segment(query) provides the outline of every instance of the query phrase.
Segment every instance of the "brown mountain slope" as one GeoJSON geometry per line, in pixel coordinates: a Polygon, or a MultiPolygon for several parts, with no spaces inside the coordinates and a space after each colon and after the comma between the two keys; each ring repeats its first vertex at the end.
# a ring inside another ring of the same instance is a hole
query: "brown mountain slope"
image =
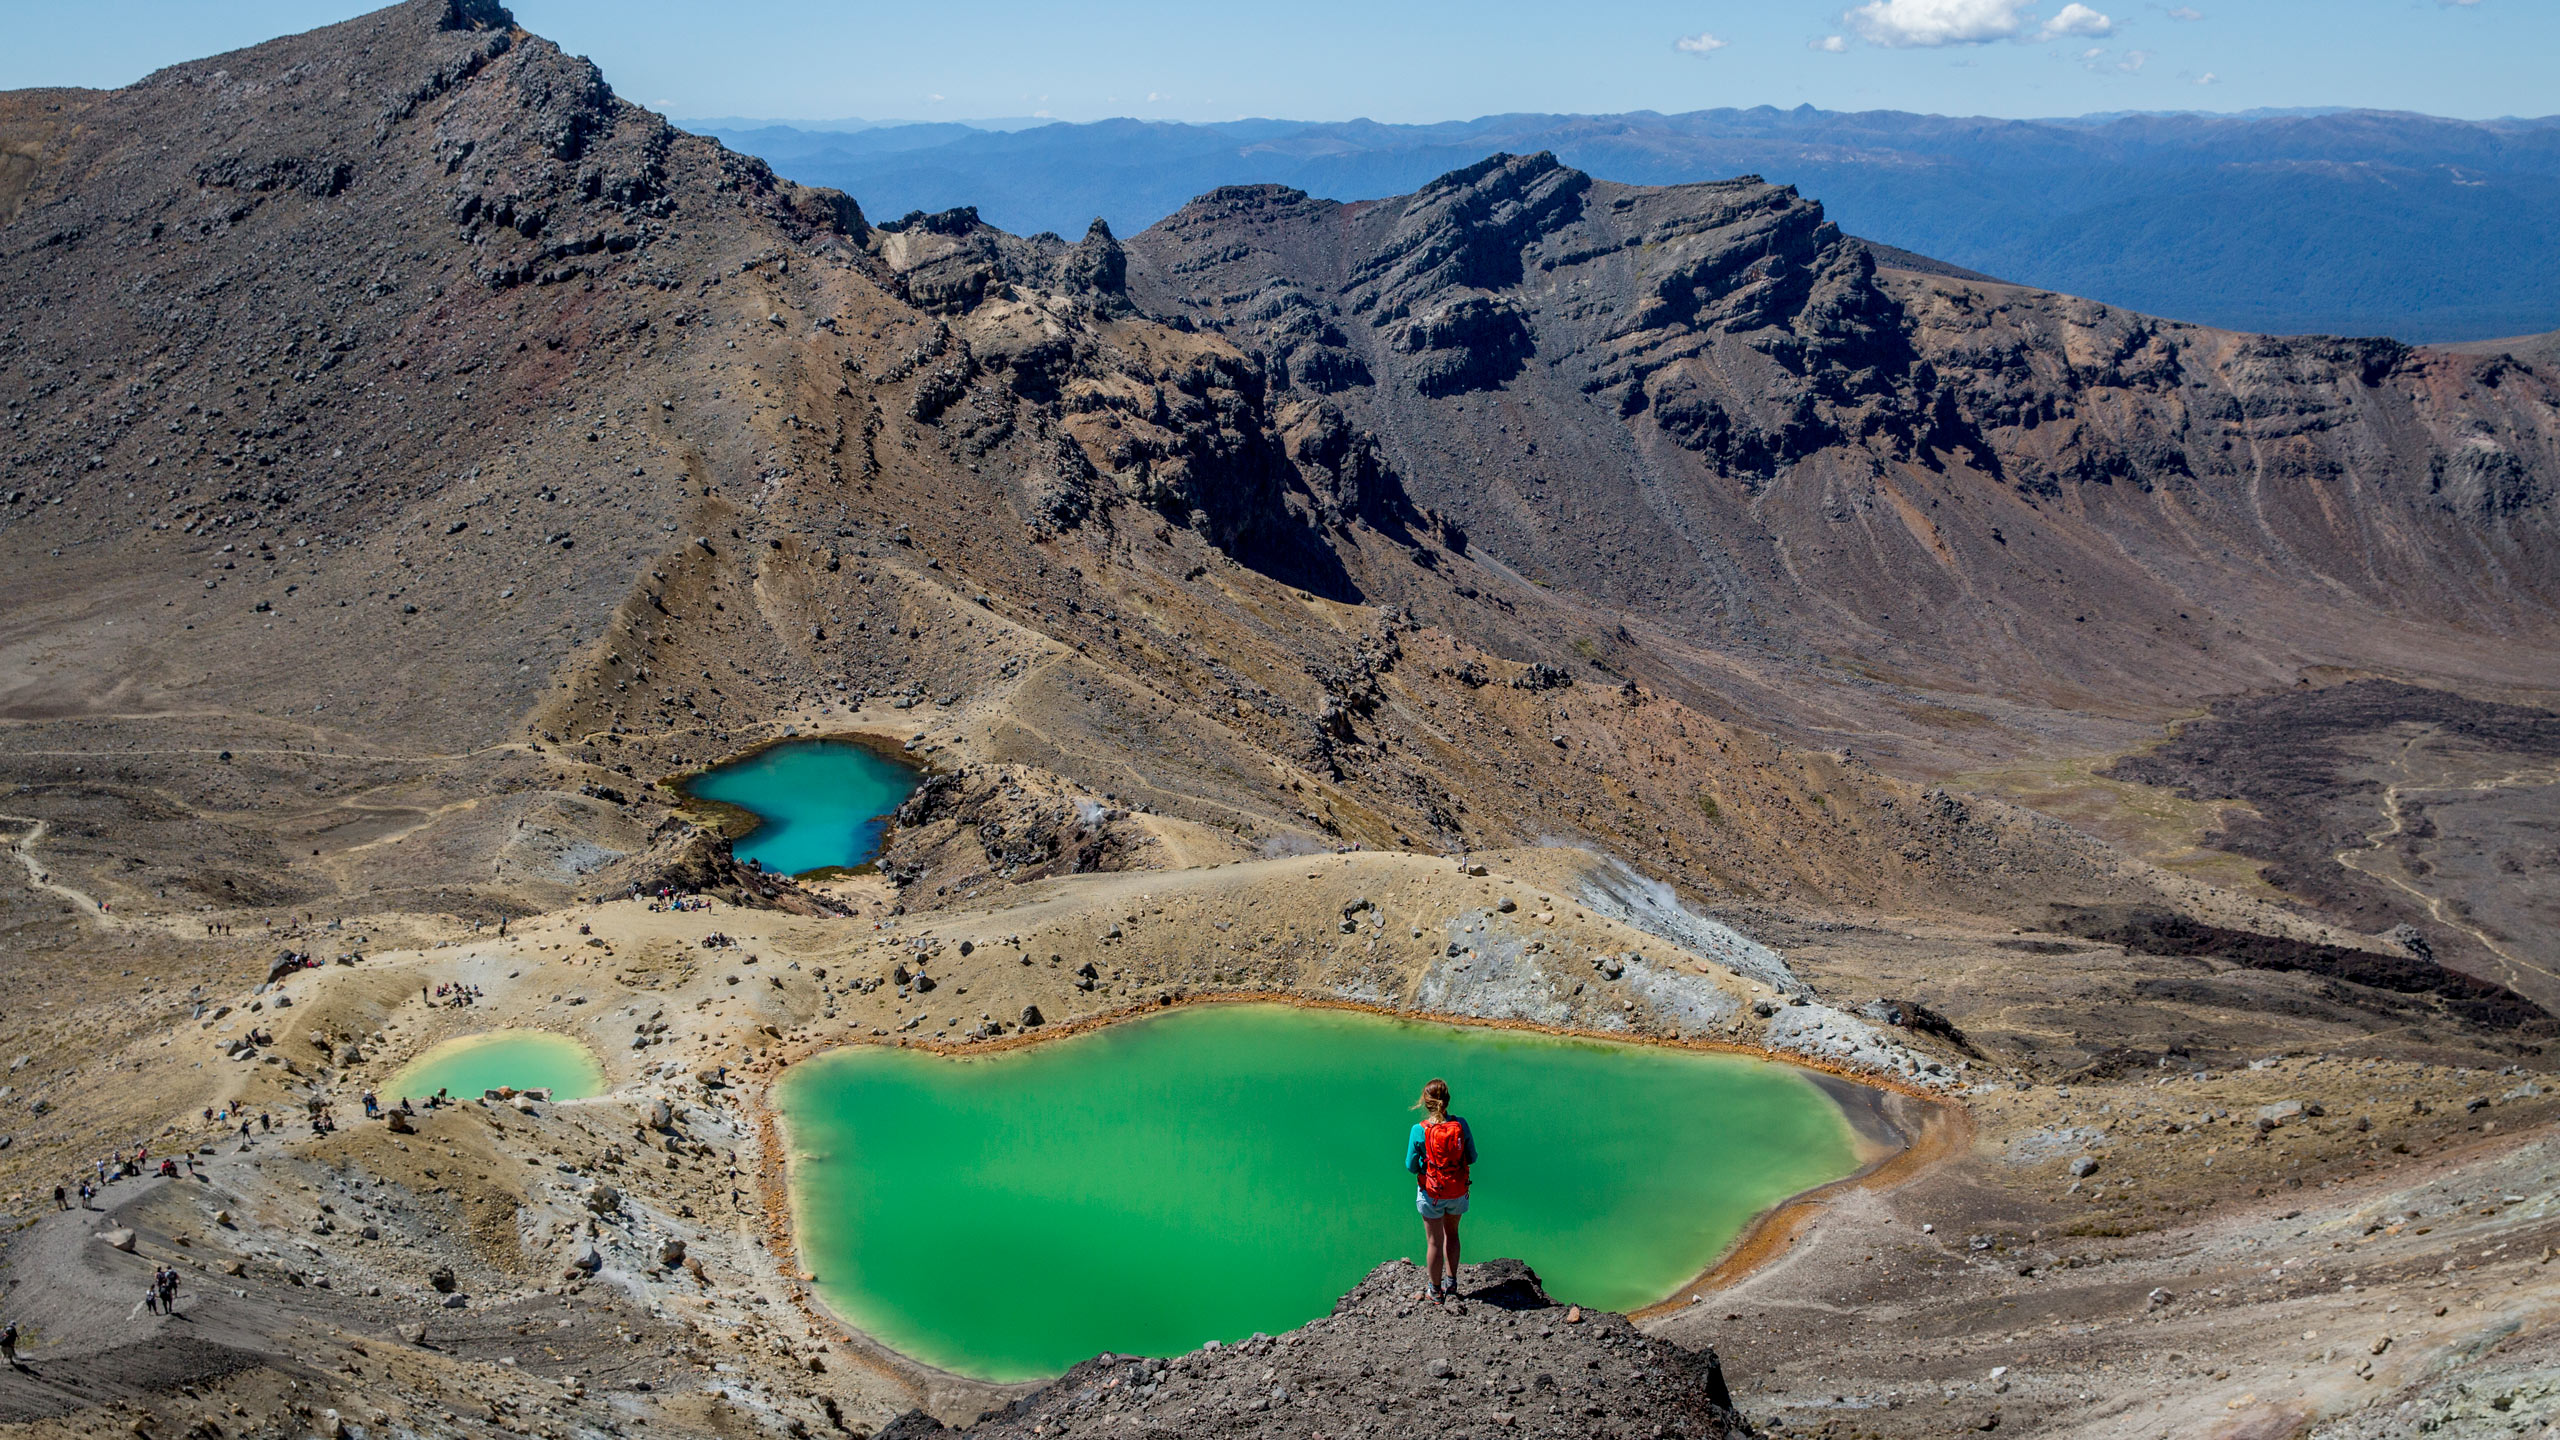
{"type": "Polygon", "coordinates": [[[2308,665],[2369,666],[2542,683],[2560,585],[2555,566],[2556,377],[2523,359],[2414,350],[2388,342],[2268,339],[2200,330],[1994,282],[1884,270],[1791,190],[1746,180],[1656,190],[1600,183],[1542,157],[1496,157],[1401,199],[1343,205],[1268,186],[1217,191],[1130,242],[1132,292],[1146,309],[1188,317],[1270,358],[1282,407],[1312,410],[1377,454],[1378,487],[1455,519],[1475,545],[1536,582],[1642,616],[1690,645],[1841,665],[1918,686],[2125,712],[2292,680],[2308,665]]]}
{"type": "MultiPolygon", "coordinates": [[[[1714,892],[1830,903],[2028,906],[2048,889],[2093,902],[2147,894],[2087,842],[2029,819],[1925,801],[1906,783],[1732,729],[1616,678],[1506,663],[1359,597],[1407,592],[1445,611],[1498,585],[1386,489],[1364,495],[1364,446],[1276,391],[1258,361],[1218,337],[1135,314],[1114,239],[1017,241],[955,213],[873,230],[843,196],[799,190],[614,98],[595,72],[482,5],[421,3],[160,74],[124,92],[19,97],[13,127],[43,149],[6,236],[12,431],[0,685],[29,778],[63,818],[131,838],[140,810],[170,809],[160,853],[91,860],[130,906],[207,893],[187,847],[229,847],[255,858],[210,898],[467,909],[613,882],[651,848],[657,800],[632,809],[592,795],[872,701],[870,726],[905,729],[885,701],[929,702],[936,742],[1205,825],[1234,844],[1486,845],[1555,836],[1604,843],[1714,892]]],[[[903,876],[1017,870],[968,844],[899,860],[903,876]]],[[[1488,601],[1483,636],[1534,657],[1537,640],[1488,601]]]]}
{"type": "Polygon", "coordinates": [[[1794,195],[1750,182],[1654,191],[1606,188],[1539,158],[1473,166],[1407,201],[1341,208],[1270,190],[1218,192],[1138,241],[1007,237],[964,210],[873,227],[845,196],[799,189],[634,107],[493,5],[417,3],[164,73],[117,93],[29,92],[5,104],[17,217],[4,236],[10,452],[0,529],[0,685],[37,819],[157,841],[82,861],[124,899],[482,909],[656,874],[666,799],[635,784],[797,726],[861,726],[990,769],[914,816],[892,868],[931,895],[1060,865],[1156,863],[1131,835],[977,844],[1077,795],[1199,827],[1188,854],[1341,843],[1438,848],[1556,839],[1608,848],[1706,896],[2041,918],[2047,905],[2151,900],[2159,884],[2072,832],[1992,804],[1942,799],[1802,738],[1879,754],[1908,776],[2047,745],[2121,747],[2194,694],[2293,680],[2311,663],[2529,680],[2547,617],[2549,384],[2523,363],[2212,336],[1978,283],[1887,275],[1794,195]],[[2393,468],[2432,445],[2429,489],[2393,468]]]}

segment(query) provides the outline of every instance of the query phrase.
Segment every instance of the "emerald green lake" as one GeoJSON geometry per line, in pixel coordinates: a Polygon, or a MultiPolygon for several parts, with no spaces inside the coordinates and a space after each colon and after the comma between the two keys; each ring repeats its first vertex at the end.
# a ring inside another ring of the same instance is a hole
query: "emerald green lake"
{"type": "Polygon", "coordinates": [[[501,1030],[443,1042],[417,1056],[376,1093],[386,1105],[404,1097],[420,1101],[443,1089],[458,1099],[479,1098],[488,1088],[550,1089],[555,1099],[586,1098],[603,1090],[602,1069],[586,1046],[566,1037],[535,1030],[501,1030]]]}
{"type": "Polygon", "coordinates": [[[1261,1004],[1186,1009],[1031,1048],[963,1060],[886,1047],[853,1047],[795,1066],[774,1093],[789,1131],[791,1193],[803,1259],[836,1312],[892,1347],[944,1369],[1004,1381],[1051,1375],[1100,1351],[1164,1355],[1315,1319],[1378,1262],[1422,1254],[1423,1231],[1403,1158],[1414,1098],[1427,1078],[1446,1077],[1482,1152],[1461,1234],[1466,1257],[1524,1259],[1558,1299],[1619,1310],[1660,1300],[1709,1264],[1752,1216],[1785,1197],[1852,1173],[1859,1163],[1847,1117],[1802,1071],[1749,1059],[1261,1004]]]}
{"type": "Polygon", "coordinates": [[[754,860],[770,871],[795,875],[827,867],[861,865],[876,856],[892,812],[916,787],[918,772],[861,746],[840,741],[802,740],[779,744],[711,770],[686,783],[687,793],[747,810],[760,822],[732,847],[739,860],[754,860]]]}

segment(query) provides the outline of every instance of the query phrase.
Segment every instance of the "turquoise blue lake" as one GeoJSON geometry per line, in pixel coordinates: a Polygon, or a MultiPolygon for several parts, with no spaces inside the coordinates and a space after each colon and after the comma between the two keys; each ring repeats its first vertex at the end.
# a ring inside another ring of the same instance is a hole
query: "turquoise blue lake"
{"type": "Polygon", "coordinates": [[[1161,1355],[1305,1324],[1382,1260],[1423,1254],[1414,1180],[1402,1167],[1415,1096],[1426,1078],[1446,1077],[1483,1153],[1461,1236],[1467,1258],[1517,1257],[1531,1264],[1557,1299],[1623,1310],[1659,1300],[1707,1266],[1756,1214],[1791,1195],[1853,1173],[1860,1161],[1844,1111],[1803,1072],[1759,1060],[1263,1004],[1181,1010],[1023,1049],[966,1059],[859,1045],[793,1066],[773,1093],[788,1123],[790,1191],[802,1254],[836,1312],[902,1352],[960,1373],[1008,1381],[1051,1375],[1102,1350],[1161,1355]]]}
{"type": "Polygon", "coordinates": [[[703,773],[684,785],[688,794],[740,808],[758,818],[755,828],[733,844],[739,860],[755,860],[767,870],[794,875],[829,867],[857,866],[875,858],[895,808],[915,789],[919,772],[859,745],[829,740],[789,741],[703,773]]]}
{"type": "Polygon", "coordinates": [[[582,1099],[602,1092],[605,1080],[596,1058],[585,1046],[564,1036],[534,1030],[503,1030],[446,1041],[416,1057],[379,1090],[385,1104],[404,1098],[422,1100],[445,1090],[457,1099],[477,1099],[489,1088],[550,1089],[555,1099],[582,1099]]]}

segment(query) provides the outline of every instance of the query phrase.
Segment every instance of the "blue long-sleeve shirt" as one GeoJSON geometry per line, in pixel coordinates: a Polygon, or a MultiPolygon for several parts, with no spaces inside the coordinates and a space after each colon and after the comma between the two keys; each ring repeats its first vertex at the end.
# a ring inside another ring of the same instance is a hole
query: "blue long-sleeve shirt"
{"type": "MultiPolygon", "coordinates": [[[[1406,1157],[1406,1168],[1412,1175],[1421,1176],[1424,1170],[1426,1128],[1424,1123],[1416,1123],[1410,1132],[1406,1157]]],[[[1463,1118],[1452,1116],[1452,1120],[1460,1126],[1464,1146],[1463,1157],[1465,1163],[1471,1167],[1477,1160],[1477,1150],[1471,1128],[1463,1118]]]]}

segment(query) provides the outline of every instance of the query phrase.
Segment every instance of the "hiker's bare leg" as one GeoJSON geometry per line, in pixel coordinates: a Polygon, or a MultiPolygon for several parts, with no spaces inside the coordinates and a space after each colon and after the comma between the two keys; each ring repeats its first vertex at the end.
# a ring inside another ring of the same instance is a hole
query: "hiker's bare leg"
{"type": "Polygon", "coordinates": [[[1432,1289],[1436,1291],[1444,1269],[1446,1250],[1445,1236],[1448,1217],[1426,1217],[1424,1221],[1426,1229],[1426,1273],[1432,1289]]]}
{"type": "Polygon", "coordinates": [[[1445,1264],[1450,1286],[1454,1290],[1460,1263],[1460,1236],[1459,1229],[1460,1215],[1452,1214],[1443,1218],[1441,1222],[1445,1239],[1445,1264]]]}

